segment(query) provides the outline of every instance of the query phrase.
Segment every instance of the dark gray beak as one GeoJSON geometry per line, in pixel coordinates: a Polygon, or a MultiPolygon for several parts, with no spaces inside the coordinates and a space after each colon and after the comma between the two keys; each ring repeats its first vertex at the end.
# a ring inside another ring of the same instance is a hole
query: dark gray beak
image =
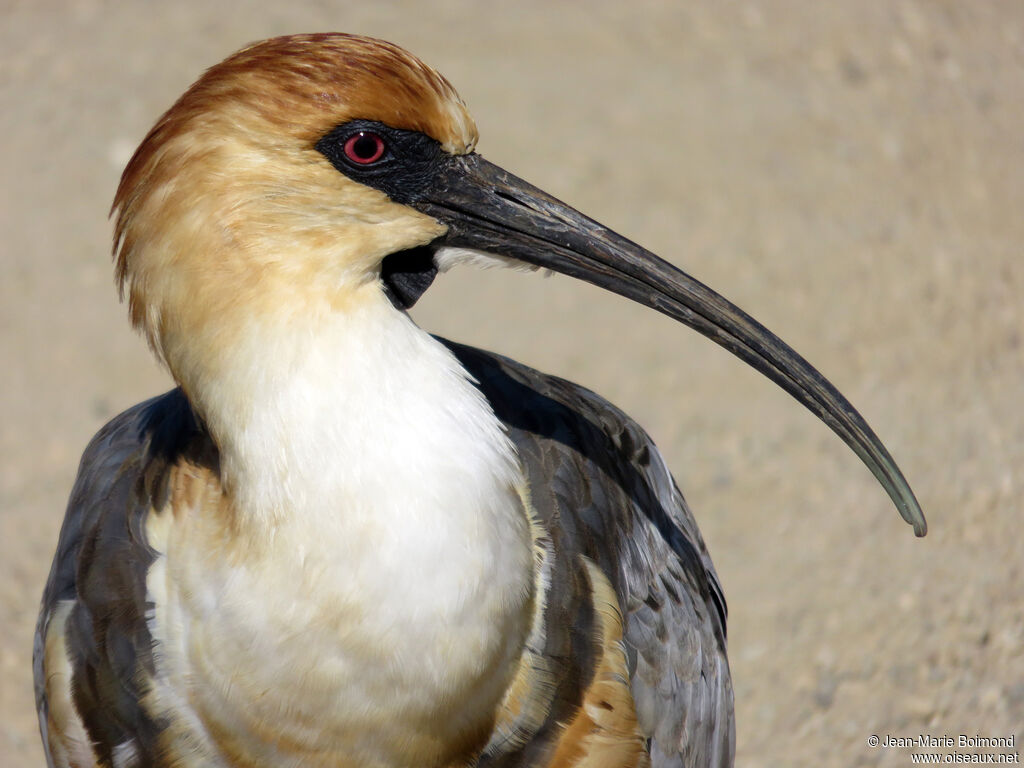
{"type": "Polygon", "coordinates": [[[706,286],[660,258],[473,153],[449,159],[430,187],[411,205],[447,224],[450,230],[437,245],[463,247],[505,256],[582,279],[659,311],[699,331],[771,379],[821,419],[862,459],[891,497],[904,520],[912,525],[917,536],[924,536],[928,527],[918,502],[893,458],[859,413],[836,388],[794,350],[743,311],[706,286]]]}

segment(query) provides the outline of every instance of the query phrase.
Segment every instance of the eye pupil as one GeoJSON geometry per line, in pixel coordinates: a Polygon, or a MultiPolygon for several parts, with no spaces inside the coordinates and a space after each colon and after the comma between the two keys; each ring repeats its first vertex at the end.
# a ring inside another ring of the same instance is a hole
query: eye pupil
{"type": "Polygon", "coordinates": [[[353,143],[353,151],[355,155],[362,159],[369,158],[373,156],[376,152],[379,141],[374,137],[364,134],[360,134],[353,143]]]}
{"type": "Polygon", "coordinates": [[[365,165],[379,160],[385,151],[385,144],[382,138],[376,134],[368,131],[360,131],[347,139],[344,145],[345,156],[353,162],[365,165]]]}

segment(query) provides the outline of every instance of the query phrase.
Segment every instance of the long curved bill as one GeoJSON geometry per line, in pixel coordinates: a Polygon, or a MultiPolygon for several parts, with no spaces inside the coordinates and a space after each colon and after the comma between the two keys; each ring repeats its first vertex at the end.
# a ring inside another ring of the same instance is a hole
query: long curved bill
{"type": "Polygon", "coordinates": [[[774,334],[719,294],[665,261],[476,154],[450,158],[426,192],[411,205],[449,225],[442,244],[498,254],[582,279],[659,311],[699,331],[774,381],[821,419],[862,459],[891,497],[904,520],[912,525],[917,536],[924,536],[928,525],[910,486],[886,448],[849,401],[809,363],[774,334]]]}

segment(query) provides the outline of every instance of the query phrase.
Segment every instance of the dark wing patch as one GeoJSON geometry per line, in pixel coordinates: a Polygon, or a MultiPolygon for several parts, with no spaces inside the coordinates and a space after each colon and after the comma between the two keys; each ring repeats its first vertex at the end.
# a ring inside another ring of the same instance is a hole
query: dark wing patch
{"type": "MultiPolygon", "coordinates": [[[[718,579],[693,516],[651,440],[635,422],[605,400],[576,384],[543,374],[496,355],[442,340],[472,375],[516,445],[528,477],[534,511],[570,570],[582,554],[608,575],[625,616],[625,645],[638,721],[649,738],[652,763],[656,768],[683,766],[732,766],[734,751],[733,695],[726,653],[726,605],[718,579]]],[[[573,617],[561,611],[558,591],[566,586],[553,581],[546,622],[564,627],[573,617]]],[[[579,670],[576,693],[586,687],[592,667],[579,670]]],[[[534,765],[526,759],[507,765],[534,765]]],[[[552,645],[552,656],[565,651],[552,645]]]]}
{"type": "Polygon", "coordinates": [[[47,668],[44,651],[51,620],[61,602],[72,602],[64,627],[64,638],[71,669],[71,696],[101,765],[112,765],[114,748],[129,743],[145,765],[156,765],[157,741],[161,725],[152,721],[140,705],[148,676],[153,675],[152,641],[147,627],[146,572],[155,555],[146,543],[144,528],[148,512],[167,495],[167,473],[180,456],[202,452],[208,458],[213,446],[199,426],[184,395],[178,389],[137,406],[117,416],[96,435],[84,453],[58,541],[57,549],[45,591],[36,635],[34,664],[36,697],[44,745],[60,734],[48,734],[47,668]]]}

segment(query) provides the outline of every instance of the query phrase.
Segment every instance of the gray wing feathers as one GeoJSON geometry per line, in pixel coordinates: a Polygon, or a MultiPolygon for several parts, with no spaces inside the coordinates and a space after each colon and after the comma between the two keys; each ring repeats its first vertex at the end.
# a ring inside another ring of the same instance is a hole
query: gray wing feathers
{"type": "Polygon", "coordinates": [[[532,370],[513,361],[445,341],[477,381],[515,443],[529,477],[535,510],[550,525],[563,553],[576,552],[593,560],[612,580],[625,618],[625,642],[638,721],[650,738],[651,764],[657,768],[684,766],[732,766],[734,751],[733,695],[726,654],[726,606],[718,579],[695,521],[657,449],[639,426],[608,402],[580,386],[532,370]]]}
{"type": "Polygon", "coordinates": [[[60,604],[72,603],[63,628],[71,672],[71,697],[101,764],[111,764],[114,748],[127,743],[143,754],[156,749],[159,727],[149,719],[138,703],[145,690],[145,676],[152,673],[152,643],[146,620],[146,572],[154,554],[146,543],[143,529],[148,513],[166,491],[166,469],[198,431],[184,396],[178,390],[138,405],[116,417],[96,435],[84,453],[59,537],[54,561],[43,597],[34,650],[35,690],[44,745],[48,750],[48,708],[44,651],[49,625],[60,604]]]}

